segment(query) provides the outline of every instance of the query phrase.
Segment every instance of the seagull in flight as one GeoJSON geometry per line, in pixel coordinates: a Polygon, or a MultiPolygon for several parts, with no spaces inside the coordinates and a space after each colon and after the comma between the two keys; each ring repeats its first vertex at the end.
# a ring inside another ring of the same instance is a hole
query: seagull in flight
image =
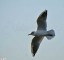
{"type": "Polygon", "coordinates": [[[37,23],[38,27],[37,26],[37,31],[34,31],[27,35],[33,35],[35,37],[32,39],[31,46],[31,51],[33,56],[35,56],[36,53],[40,45],[40,44],[44,38],[45,37],[49,40],[53,38],[55,35],[55,33],[53,29],[52,29],[48,31],[47,30],[47,25],[46,21],[47,17],[47,10],[44,10],[39,16],[37,19],[37,23]]]}

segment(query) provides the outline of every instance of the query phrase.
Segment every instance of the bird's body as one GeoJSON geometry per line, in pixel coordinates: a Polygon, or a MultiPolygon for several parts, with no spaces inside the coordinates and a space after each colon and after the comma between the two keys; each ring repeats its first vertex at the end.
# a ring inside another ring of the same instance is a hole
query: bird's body
{"type": "Polygon", "coordinates": [[[47,31],[43,30],[37,30],[34,34],[34,36],[43,36],[47,34],[47,31]]]}
{"type": "Polygon", "coordinates": [[[37,20],[37,26],[38,24],[37,31],[34,31],[30,34],[28,35],[31,35],[36,36],[32,39],[31,46],[31,51],[33,55],[34,57],[36,53],[40,45],[40,44],[44,37],[47,37],[47,39],[52,39],[55,35],[55,33],[53,29],[52,29],[48,31],[47,30],[47,25],[46,21],[47,17],[47,10],[45,10],[45,11],[41,13],[37,20]]]}
{"type": "Polygon", "coordinates": [[[47,31],[43,30],[36,30],[38,31],[34,32],[33,36],[52,36],[52,33],[55,37],[54,30],[47,31]]]}

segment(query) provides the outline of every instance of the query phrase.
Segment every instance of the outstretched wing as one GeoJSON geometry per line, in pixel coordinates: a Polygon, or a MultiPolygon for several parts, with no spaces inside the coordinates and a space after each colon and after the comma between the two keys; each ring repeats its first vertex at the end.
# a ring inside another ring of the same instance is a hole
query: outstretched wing
{"type": "Polygon", "coordinates": [[[31,46],[31,51],[33,55],[34,57],[36,53],[42,40],[44,37],[35,37],[32,39],[31,46]]]}
{"type": "Polygon", "coordinates": [[[37,30],[46,30],[47,25],[46,22],[47,14],[47,10],[45,10],[45,11],[41,13],[37,20],[37,26],[38,24],[37,30]]]}

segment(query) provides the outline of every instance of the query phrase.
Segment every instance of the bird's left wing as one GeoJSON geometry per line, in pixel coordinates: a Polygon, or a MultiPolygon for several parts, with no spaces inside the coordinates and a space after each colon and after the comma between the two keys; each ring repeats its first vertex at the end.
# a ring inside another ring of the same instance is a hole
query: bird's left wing
{"type": "Polygon", "coordinates": [[[37,30],[46,30],[47,26],[46,20],[47,16],[47,10],[43,11],[40,15],[37,20],[37,26],[38,24],[37,30]]]}
{"type": "Polygon", "coordinates": [[[42,40],[44,37],[40,36],[42,37],[35,37],[32,39],[31,46],[31,51],[34,57],[36,53],[42,40]]]}

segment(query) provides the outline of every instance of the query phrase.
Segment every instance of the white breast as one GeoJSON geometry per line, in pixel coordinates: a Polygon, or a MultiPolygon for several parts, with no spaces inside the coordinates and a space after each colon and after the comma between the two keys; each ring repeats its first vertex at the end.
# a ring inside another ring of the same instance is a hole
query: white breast
{"type": "Polygon", "coordinates": [[[47,34],[47,31],[41,30],[37,30],[35,34],[35,35],[40,36],[47,34]]]}

